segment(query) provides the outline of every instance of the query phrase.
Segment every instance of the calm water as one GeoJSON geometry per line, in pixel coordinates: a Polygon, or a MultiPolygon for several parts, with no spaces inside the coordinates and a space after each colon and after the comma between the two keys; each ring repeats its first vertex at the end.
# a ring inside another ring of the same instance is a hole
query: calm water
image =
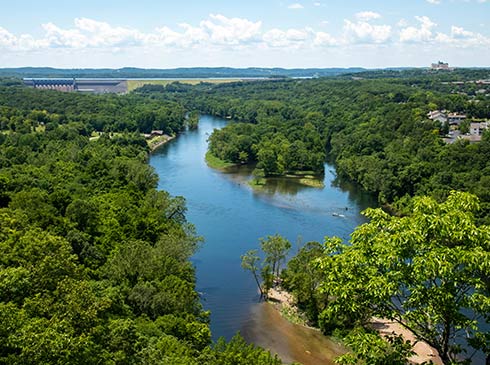
{"type": "Polygon", "coordinates": [[[207,149],[207,139],[213,129],[225,126],[227,121],[209,116],[201,116],[198,130],[185,133],[161,148],[151,156],[150,162],[160,177],[159,188],[186,198],[188,210],[187,217],[196,227],[198,234],[204,237],[205,243],[193,259],[197,270],[197,290],[201,292],[204,308],[211,311],[211,329],[215,339],[221,336],[229,339],[238,331],[254,333],[249,326],[261,326],[255,322],[258,301],[257,288],[250,273],[244,271],[240,265],[240,255],[259,246],[258,238],[278,233],[288,238],[293,244],[292,255],[300,244],[311,240],[322,241],[325,235],[335,235],[347,240],[355,227],[365,221],[359,212],[373,202],[347,187],[343,190],[332,185],[335,177],[333,167],[326,165],[325,188],[320,189],[301,186],[291,179],[276,179],[261,193],[253,192],[245,182],[249,177],[249,169],[243,168],[233,172],[224,173],[208,168],[203,158],[207,149]]]}

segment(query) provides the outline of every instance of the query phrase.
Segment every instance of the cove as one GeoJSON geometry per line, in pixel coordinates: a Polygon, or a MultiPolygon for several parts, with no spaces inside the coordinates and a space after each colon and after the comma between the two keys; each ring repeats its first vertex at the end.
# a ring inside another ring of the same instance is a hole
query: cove
{"type": "MultiPolygon", "coordinates": [[[[333,166],[325,165],[325,188],[321,189],[303,186],[293,179],[274,179],[266,188],[259,192],[253,191],[245,182],[250,176],[250,169],[246,167],[222,172],[207,167],[204,157],[207,150],[207,139],[214,129],[223,127],[230,121],[206,115],[200,117],[199,128],[182,134],[153,153],[150,158],[150,164],[159,176],[159,188],[168,191],[171,195],[185,197],[187,204],[187,220],[196,226],[197,234],[204,238],[204,244],[192,259],[196,269],[197,289],[201,296],[204,309],[211,311],[211,328],[214,340],[222,336],[229,340],[239,330],[248,341],[287,355],[285,361],[300,360],[295,354],[294,337],[288,342],[281,342],[277,351],[270,339],[277,332],[274,326],[287,326],[263,303],[259,303],[257,288],[251,275],[240,267],[240,256],[250,249],[259,248],[259,238],[278,233],[292,241],[291,255],[295,254],[302,245],[310,240],[322,242],[325,236],[338,236],[347,241],[354,228],[366,221],[359,211],[375,204],[373,200],[347,185],[340,187],[334,185],[335,175],[333,166]]],[[[298,332],[298,336],[308,339],[308,335],[298,332]]],[[[296,332],[292,327],[286,330],[296,332]]]]}

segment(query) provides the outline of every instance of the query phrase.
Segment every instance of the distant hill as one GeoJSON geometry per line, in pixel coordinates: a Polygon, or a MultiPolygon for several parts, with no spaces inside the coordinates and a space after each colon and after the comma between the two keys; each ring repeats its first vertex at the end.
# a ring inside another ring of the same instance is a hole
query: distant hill
{"type": "Polygon", "coordinates": [[[24,67],[20,68],[0,68],[0,77],[41,78],[70,78],[74,77],[79,78],[219,78],[252,77],[314,77],[337,76],[349,73],[349,74],[366,71],[364,68],[307,68],[303,69],[299,68],[295,69],[273,68],[237,68],[221,67],[211,68],[205,67],[187,68],[165,69],[145,69],[128,67],[119,69],[61,69],[46,67],[24,67]]]}

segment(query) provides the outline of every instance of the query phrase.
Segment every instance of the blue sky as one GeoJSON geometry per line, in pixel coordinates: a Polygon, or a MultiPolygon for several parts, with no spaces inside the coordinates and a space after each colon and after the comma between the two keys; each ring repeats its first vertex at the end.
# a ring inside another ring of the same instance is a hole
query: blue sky
{"type": "Polygon", "coordinates": [[[131,1],[118,0],[48,1],[4,1],[0,15],[0,67],[37,66],[70,67],[122,67],[126,66],[162,68],[205,66],[258,67],[354,67],[428,66],[432,62],[443,60],[455,66],[490,66],[490,0],[270,0],[238,2],[229,0],[131,1]]]}

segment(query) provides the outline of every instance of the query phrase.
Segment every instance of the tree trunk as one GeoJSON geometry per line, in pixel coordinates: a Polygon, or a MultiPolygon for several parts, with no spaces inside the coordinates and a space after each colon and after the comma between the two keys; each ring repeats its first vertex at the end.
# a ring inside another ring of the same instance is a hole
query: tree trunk
{"type": "Polygon", "coordinates": [[[253,275],[255,279],[257,285],[259,289],[261,298],[267,298],[267,296],[263,291],[257,276],[256,272],[253,272],[253,275]]]}

